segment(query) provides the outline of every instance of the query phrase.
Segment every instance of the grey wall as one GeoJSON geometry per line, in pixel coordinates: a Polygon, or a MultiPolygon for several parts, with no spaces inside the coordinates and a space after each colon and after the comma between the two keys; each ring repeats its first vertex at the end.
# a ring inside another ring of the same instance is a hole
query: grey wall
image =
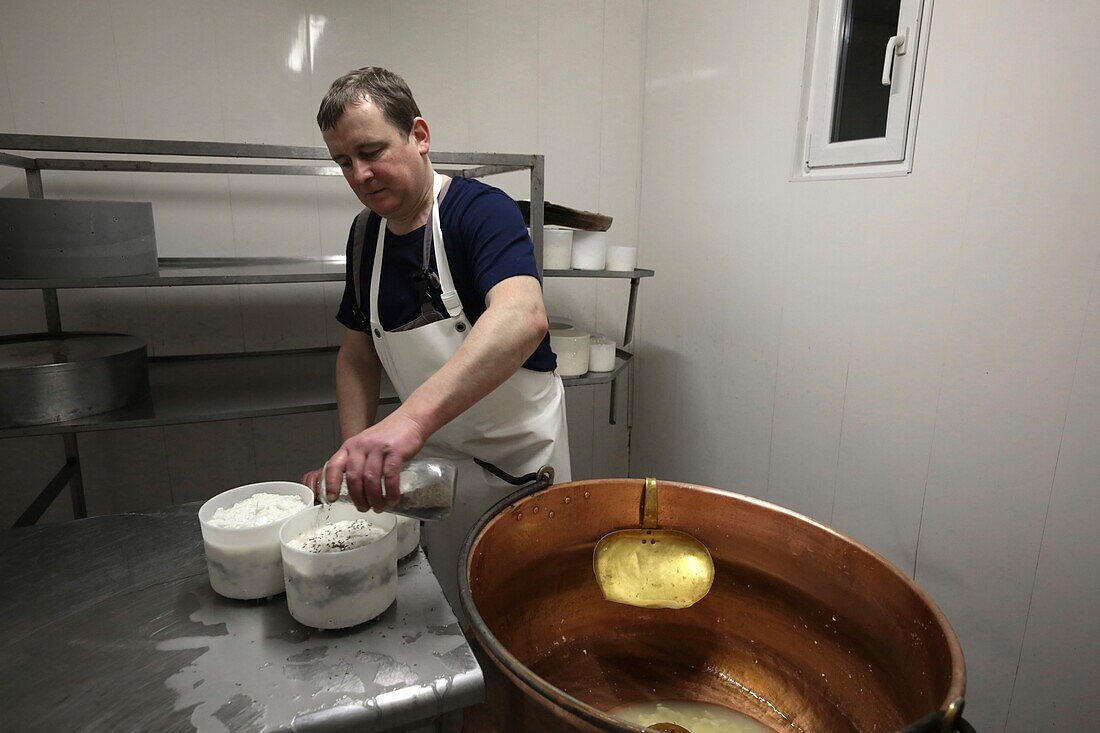
{"type": "Polygon", "coordinates": [[[855,536],[914,576],[941,606],[959,634],[969,665],[969,715],[982,731],[1088,730],[1100,719],[1100,586],[1097,532],[1100,429],[1098,395],[1100,215],[1095,205],[1100,102],[1088,45],[1100,29],[1100,5],[1081,2],[935,2],[913,173],[903,178],[790,183],[809,5],[805,0],[653,2],[648,6],[640,254],[659,274],[642,296],[643,333],[632,458],[634,472],[724,487],[789,506],[855,536]]]}

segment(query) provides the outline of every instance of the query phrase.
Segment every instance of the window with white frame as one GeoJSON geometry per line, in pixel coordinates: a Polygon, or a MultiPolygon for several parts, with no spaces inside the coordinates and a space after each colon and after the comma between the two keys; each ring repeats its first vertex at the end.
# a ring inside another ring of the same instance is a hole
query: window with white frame
{"type": "Polygon", "coordinates": [[[794,174],[795,178],[836,177],[861,177],[871,175],[899,175],[911,172],[913,146],[932,0],[812,0],[808,31],[798,151],[794,174]]]}

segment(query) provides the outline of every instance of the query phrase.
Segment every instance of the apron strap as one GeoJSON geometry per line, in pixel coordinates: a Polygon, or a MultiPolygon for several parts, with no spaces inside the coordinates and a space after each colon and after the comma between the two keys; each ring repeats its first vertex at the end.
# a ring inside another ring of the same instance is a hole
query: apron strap
{"type": "MultiPolygon", "coordinates": [[[[429,226],[425,227],[423,239],[422,259],[424,271],[429,271],[430,267],[430,255],[434,238],[434,227],[430,225],[434,218],[435,206],[429,214],[429,226]]],[[[443,185],[438,194],[437,200],[441,204],[449,189],[452,179],[448,179],[443,185]]]]}
{"type": "Polygon", "coordinates": [[[363,330],[367,330],[367,324],[362,312],[361,269],[362,254],[365,242],[367,225],[370,212],[369,208],[364,208],[356,218],[352,243],[352,269],[355,304],[353,312],[363,330]]]}
{"type": "Polygon", "coordinates": [[[503,481],[512,485],[519,486],[528,484],[538,479],[540,475],[539,471],[529,473],[518,477],[510,475],[498,467],[485,461],[483,461],[477,458],[473,458],[474,463],[503,481]]]}
{"type": "MultiPolygon", "coordinates": [[[[439,202],[442,186],[442,176],[434,172],[432,208],[429,218],[432,230],[441,291],[441,299],[449,317],[454,318],[460,317],[463,309],[452,279],[439,221],[439,202]]],[[[371,277],[371,307],[370,324],[373,329],[382,332],[378,310],[378,300],[381,266],[384,249],[387,219],[381,218],[371,277]]]]}
{"type": "Polygon", "coordinates": [[[442,175],[435,173],[433,207],[429,220],[434,241],[438,274],[441,290],[441,299],[448,316],[455,319],[462,315],[463,308],[452,278],[441,229],[439,211],[439,204],[449,187],[449,180],[446,187],[442,185],[442,175]]]}

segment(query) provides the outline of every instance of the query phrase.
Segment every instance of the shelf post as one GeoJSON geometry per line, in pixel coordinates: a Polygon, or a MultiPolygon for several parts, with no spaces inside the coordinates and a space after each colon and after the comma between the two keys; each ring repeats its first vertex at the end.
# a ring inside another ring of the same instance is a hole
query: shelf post
{"type": "Polygon", "coordinates": [[[78,466],[71,462],[66,462],[15,522],[12,526],[14,528],[30,526],[34,525],[51,504],[74,473],[78,471],[78,466]]]}
{"type": "MultiPolygon", "coordinates": [[[[64,433],[63,440],[66,462],[63,468],[20,518],[19,522],[26,524],[33,524],[49,506],[60,492],[62,486],[67,482],[69,486],[74,519],[87,518],[87,513],[77,439],[75,433],[64,433]]],[[[62,327],[57,288],[43,288],[42,293],[47,329],[50,334],[58,335],[62,334],[62,327]]],[[[40,167],[36,165],[25,169],[28,194],[31,199],[44,199],[44,192],[40,167]]]]}
{"type": "Polygon", "coordinates": [[[64,445],[67,463],[74,466],[69,482],[70,494],[74,519],[82,519],[88,516],[84,492],[77,438],[76,433],[68,432],[63,435],[64,445]]]}
{"type": "Polygon", "coordinates": [[[545,199],[544,192],[544,159],[543,155],[537,155],[531,167],[530,202],[529,220],[534,248],[534,253],[538,271],[541,276],[543,269],[543,236],[545,199]]]}
{"type": "Polygon", "coordinates": [[[632,276],[631,281],[628,305],[627,318],[624,331],[623,348],[626,349],[628,345],[632,342],[638,293],[640,282],[640,278],[632,276]]]}
{"type": "Polygon", "coordinates": [[[41,171],[38,167],[26,168],[25,172],[29,197],[39,199],[44,198],[44,192],[42,182],[41,171]]]}

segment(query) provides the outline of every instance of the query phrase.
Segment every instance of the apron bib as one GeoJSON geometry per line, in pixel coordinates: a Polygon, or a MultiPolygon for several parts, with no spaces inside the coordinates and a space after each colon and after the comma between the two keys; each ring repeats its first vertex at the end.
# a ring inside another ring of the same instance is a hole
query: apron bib
{"type": "MultiPolygon", "coordinates": [[[[556,372],[538,372],[520,368],[506,381],[430,437],[421,453],[451,460],[458,466],[456,503],[453,513],[443,520],[425,523],[423,530],[425,551],[456,614],[461,615],[458,597],[458,554],[469,530],[486,510],[516,488],[473,463],[473,458],[493,465],[516,477],[536,471],[544,465],[554,466],[557,483],[570,481],[570,469],[564,387],[556,372]]],[[[417,319],[393,331],[385,331],[380,324],[378,298],[387,220],[381,219],[371,277],[370,334],[383,367],[403,402],[454,355],[471,330],[451,276],[440,224],[439,210],[442,176],[435,173],[430,226],[445,314],[422,314],[417,319]]],[[[359,299],[358,285],[367,211],[363,211],[354,244],[353,267],[357,303],[359,299]]]]}

